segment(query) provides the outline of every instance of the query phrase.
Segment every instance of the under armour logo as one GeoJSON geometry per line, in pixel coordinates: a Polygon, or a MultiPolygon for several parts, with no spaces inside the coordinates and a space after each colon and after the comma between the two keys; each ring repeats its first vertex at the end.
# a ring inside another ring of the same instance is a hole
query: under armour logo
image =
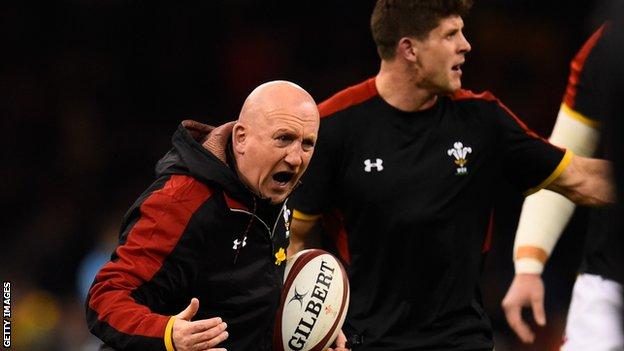
{"type": "Polygon", "coordinates": [[[371,172],[373,167],[376,168],[376,169],[378,172],[383,170],[384,169],[382,164],[384,160],[377,158],[375,163],[372,163],[370,159],[368,159],[364,160],[365,170],[367,172],[371,172]]]}
{"type": "Polygon", "coordinates": [[[239,246],[244,247],[246,246],[246,241],[247,237],[245,235],[242,242],[238,239],[234,240],[233,243],[233,249],[236,250],[237,250],[239,246]]]}

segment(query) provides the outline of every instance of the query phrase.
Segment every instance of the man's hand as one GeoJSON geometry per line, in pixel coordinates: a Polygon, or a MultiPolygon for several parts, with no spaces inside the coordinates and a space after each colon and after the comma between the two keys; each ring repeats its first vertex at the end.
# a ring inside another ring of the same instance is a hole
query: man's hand
{"type": "Polygon", "coordinates": [[[346,343],[347,339],[341,329],[334,343],[334,348],[328,348],[327,351],[349,351],[351,350],[346,348],[346,343]]]}
{"type": "Polygon", "coordinates": [[[523,307],[530,305],[536,322],[539,326],[546,326],[546,320],[544,306],[544,287],[541,275],[537,274],[517,274],[514,279],[507,293],[502,302],[502,305],[509,325],[524,343],[532,343],[536,337],[531,329],[522,318],[521,313],[523,307]]]}
{"type": "Polygon", "coordinates": [[[213,349],[212,348],[228,338],[227,325],[218,317],[209,319],[194,321],[190,321],[192,317],[196,314],[199,308],[199,299],[193,298],[187,308],[174,317],[175,318],[172,329],[172,337],[174,346],[177,351],[195,351],[214,350],[225,351],[224,348],[213,349]]]}

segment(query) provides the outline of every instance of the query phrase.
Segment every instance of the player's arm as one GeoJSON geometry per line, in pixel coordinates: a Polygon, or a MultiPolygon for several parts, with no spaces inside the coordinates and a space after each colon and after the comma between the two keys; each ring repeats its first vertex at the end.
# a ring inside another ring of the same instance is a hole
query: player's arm
{"type": "Polygon", "coordinates": [[[311,234],[320,222],[321,215],[311,215],[305,214],[299,211],[295,210],[292,219],[291,228],[290,243],[288,247],[288,257],[289,257],[306,248],[310,239],[311,234]]]}
{"type": "Polygon", "coordinates": [[[545,188],[560,193],[572,201],[577,204],[591,206],[601,206],[611,204],[615,202],[615,188],[613,183],[611,162],[605,160],[588,158],[571,155],[569,164],[556,179],[545,188]]]}
{"type": "Polygon", "coordinates": [[[171,253],[177,245],[182,234],[201,229],[189,224],[195,209],[188,209],[188,201],[177,199],[160,191],[154,191],[141,204],[133,209],[124,230],[125,234],[115,252],[115,258],[102,267],[96,276],[87,298],[86,311],[87,323],[91,332],[113,348],[121,350],[129,349],[179,351],[195,349],[188,346],[205,346],[202,350],[214,346],[227,337],[223,323],[215,318],[209,320],[189,321],[197,310],[199,302],[195,298],[186,309],[175,316],[164,315],[151,309],[146,301],[151,301],[157,305],[166,303],[166,297],[175,295],[181,280],[176,271],[163,268],[163,263],[171,258],[171,253]],[[167,275],[167,278],[156,281],[152,279],[156,273],[167,275]]]}
{"type": "MultiPolygon", "coordinates": [[[[512,328],[523,342],[533,342],[534,334],[527,324],[521,319],[521,309],[526,306],[531,306],[535,320],[540,325],[545,325],[546,318],[543,306],[544,288],[541,276],[544,266],[555,245],[573,213],[575,207],[574,203],[558,193],[547,190],[541,190],[536,193],[527,197],[524,203],[517,230],[514,247],[514,259],[516,275],[502,303],[508,322],[512,328]]],[[[550,141],[556,145],[565,147],[580,156],[591,156],[595,151],[600,137],[597,124],[575,115],[579,113],[562,104],[550,141]]]]}

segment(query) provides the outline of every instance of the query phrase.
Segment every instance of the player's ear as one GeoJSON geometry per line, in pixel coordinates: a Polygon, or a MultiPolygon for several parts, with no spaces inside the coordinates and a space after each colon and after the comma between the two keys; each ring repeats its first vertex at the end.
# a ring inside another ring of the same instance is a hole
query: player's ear
{"type": "Polygon", "coordinates": [[[232,132],[232,136],[233,148],[234,152],[240,154],[244,154],[248,135],[246,126],[242,124],[237,122],[234,126],[232,132]]]}
{"type": "Polygon", "coordinates": [[[397,45],[396,52],[396,56],[400,56],[407,60],[411,62],[415,62],[417,57],[418,51],[417,42],[414,38],[406,37],[402,37],[399,41],[397,45]]]}

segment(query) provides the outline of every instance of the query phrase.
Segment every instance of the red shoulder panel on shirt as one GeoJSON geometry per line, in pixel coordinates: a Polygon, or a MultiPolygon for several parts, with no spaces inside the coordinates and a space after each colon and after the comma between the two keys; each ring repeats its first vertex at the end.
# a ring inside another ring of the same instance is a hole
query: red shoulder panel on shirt
{"type": "Polygon", "coordinates": [[[98,314],[98,318],[117,330],[126,334],[153,337],[163,337],[164,328],[170,317],[154,315],[148,307],[136,303],[130,293],[145,282],[150,281],[160,269],[165,259],[174,249],[185,230],[189,221],[198,208],[212,195],[212,191],[204,184],[191,177],[184,175],[174,175],[158,190],[149,195],[140,206],[141,215],[128,234],[126,242],[115,250],[119,259],[106,263],[96,277],[97,283],[91,287],[89,305],[98,314]],[[154,318],[149,321],[144,318],[150,315],[154,318]]]}
{"type": "Polygon", "coordinates": [[[372,77],[363,82],[345,89],[337,93],[328,99],[319,104],[318,107],[320,113],[320,117],[322,118],[349,107],[363,102],[379,94],[378,93],[375,84],[375,77],[372,77]]]}
{"type": "Polygon", "coordinates": [[[563,100],[568,107],[574,108],[577,91],[577,87],[580,79],[580,75],[583,69],[586,60],[592,50],[603,33],[606,26],[604,23],[599,29],[595,31],[592,35],[586,42],[571,62],[570,65],[570,74],[568,79],[568,83],[563,100]]]}
{"type": "Polygon", "coordinates": [[[491,92],[487,91],[480,93],[475,93],[470,90],[463,89],[459,89],[451,95],[451,99],[455,100],[474,99],[481,99],[489,101],[499,101],[491,92]]]}
{"type": "Polygon", "coordinates": [[[477,94],[469,90],[460,89],[451,95],[451,99],[455,100],[478,99],[489,101],[493,101],[497,103],[502,109],[506,111],[508,115],[514,119],[518,124],[529,136],[540,139],[547,143],[549,143],[548,141],[538,135],[526,126],[526,124],[519,118],[505,105],[489,91],[485,91],[481,93],[477,94]]]}

